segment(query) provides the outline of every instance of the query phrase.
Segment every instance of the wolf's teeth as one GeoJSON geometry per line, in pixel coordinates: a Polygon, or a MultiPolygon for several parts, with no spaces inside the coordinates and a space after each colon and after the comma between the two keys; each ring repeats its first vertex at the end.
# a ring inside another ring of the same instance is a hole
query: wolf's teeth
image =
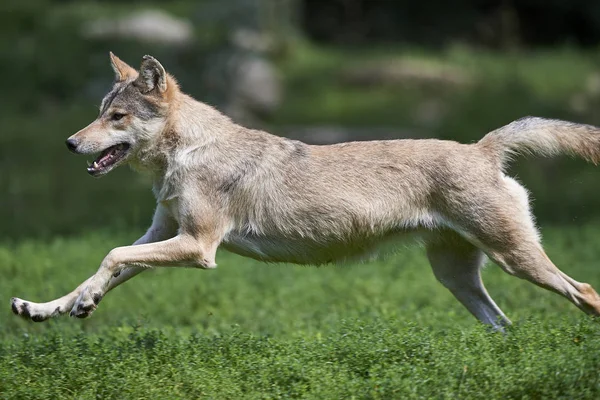
{"type": "Polygon", "coordinates": [[[98,168],[99,166],[97,162],[95,161],[94,160],[93,166],[94,168],[98,168]]]}

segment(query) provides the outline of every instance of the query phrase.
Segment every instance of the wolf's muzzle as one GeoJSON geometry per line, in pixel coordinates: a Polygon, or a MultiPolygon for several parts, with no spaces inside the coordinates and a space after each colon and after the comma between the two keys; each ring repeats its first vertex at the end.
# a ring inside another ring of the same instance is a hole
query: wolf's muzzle
{"type": "Polygon", "coordinates": [[[78,143],[77,143],[76,139],[71,138],[66,140],[66,145],[69,150],[74,153],[78,153],[77,150],[78,143]]]}

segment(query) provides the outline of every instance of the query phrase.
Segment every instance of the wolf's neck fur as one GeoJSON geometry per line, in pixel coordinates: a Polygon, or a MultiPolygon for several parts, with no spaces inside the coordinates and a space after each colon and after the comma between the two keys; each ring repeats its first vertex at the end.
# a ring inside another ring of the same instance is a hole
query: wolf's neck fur
{"type": "Polygon", "coordinates": [[[173,110],[168,124],[171,126],[172,132],[166,131],[162,135],[174,134],[178,136],[181,141],[179,145],[195,147],[202,146],[213,142],[234,129],[243,129],[242,127],[234,123],[231,119],[214,108],[204,103],[200,102],[185,94],[181,93],[178,97],[176,103],[172,104],[173,110]]]}
{"type": "MultiPolygon", "coordinates": [[[[240,137],[237,133],[247,129],[236,124],[228,117],[209,105],[198,101],[180,91],[169,103],[167,112],[168,116],[160,134],[155,137],[137,156],[139,165],[133,165],[134,169],[152,178],[155,193],[161,192],[173,183],[179,180],[178,175],[186,170],[209,164],[213,167],[222,163],[222,152],[227,147],[227,143],[235,136],[240,137]]],[[[171,192],[173,188],[166,190],[171,192]]]]}
{"type": "Polygon", "coordinates": [[[172,167],[182,153],[191,153],[209,146],[220,138],[233,130],[244,128],[235,124],[231,119],[207,104],[202,103],[183,93],[180,92],[170,100],[166,111],[168,115],[160,134],[154,138],[139,152],[133,165],[134,169],[147,175],[157,178],[164,175],[167,168],[172,167]]]}

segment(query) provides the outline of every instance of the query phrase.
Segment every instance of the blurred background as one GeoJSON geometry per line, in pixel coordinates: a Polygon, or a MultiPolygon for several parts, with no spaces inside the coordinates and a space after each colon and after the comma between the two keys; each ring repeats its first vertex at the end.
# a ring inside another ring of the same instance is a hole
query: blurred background
{"type": "MultiPolygon", "coordinates": [[[[440,2],[401,0],[263,0],[135,1],[3,0],[0,5],[0,78],[0,241],[68,235],[99,228],[124,227],[141,230],[150,223],[154,202],[148,182],[125,167],[98,181],[87,175],[85,159],[68,153],[63,141],[96,117],[99,103],[112,84],[109,50],[136,68],[144,54],[153,54],[180,82],[183,89],[197,99],[214,105],[243,124],[317,144],[366,139],[435,137],[473,143],[489,131],[529,114],[600,125],[600,2],[592,0],[459,0],[440,2]]],[[[536,215],[542,223],[575,224],[599,216],[600,172],[580,161],[562,158],[519,161],[510,170],[532,191],[536,215]]]]}

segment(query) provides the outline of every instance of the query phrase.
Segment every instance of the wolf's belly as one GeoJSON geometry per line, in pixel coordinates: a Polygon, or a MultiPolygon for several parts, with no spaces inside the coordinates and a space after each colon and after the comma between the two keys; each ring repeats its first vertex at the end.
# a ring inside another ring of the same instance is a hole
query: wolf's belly
{"type": "Polygon", "coordinates": [[[411,239],[418,239],[424,232],[416,230],[405,230],[378,237],[369,237],[348,241],[330,240],[319,242],[304,238],[294,239],[279,237],[270,237],[255,235],[243,235],[233,232],[226,237],[222,244],[225,249],[240,255],[268,262],[286,262],[300,264],[312,264],[316,265],[336,262],[369,259],[384,255],[391,252],[398,247],[401,243],[411,239]]]}

